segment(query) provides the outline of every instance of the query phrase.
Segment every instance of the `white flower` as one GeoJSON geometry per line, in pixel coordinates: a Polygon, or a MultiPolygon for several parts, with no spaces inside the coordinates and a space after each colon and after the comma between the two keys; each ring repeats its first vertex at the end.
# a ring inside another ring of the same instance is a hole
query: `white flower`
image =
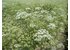
{"type": "Polygon", "coordinates": [[[30,8],[26,8],[26,10],[32,10],[30,8]]]}
{"type": "Polygon", "coordinates": [[[38,34],[42,34],[46,33],[46,29],[40,29],[39,31],[38,29],[38,34]]]}
{"type": "Polygon", "coordinates": [[[56,12],[54,11],[50,11],[55,15],[56,15],[56,12]]]}
{"type": "Polygon", "coordinates": [[[31,16],[31,13],[28,13],[24,16],[26,17],[31,16]]]}
{"type": "Polygon", "coordinates": [[[43,37],[47,37],[47,35],[43,35],[43,37]]]}
{"type": "Polygon", "coordinates": [[[48,13],[48,11],[46,10],[41,10],[41,13],[48,13]]]}
{"type": "Polygon", "coordinates": [[[38,35],[37,38],[41,38],[42,40],[43,36],[42,35],[38,35]]]}
{"type": "Polygon", "coordinates": [[[48,28],[51,29],[49,28],[54,29],[55,29],[56,25],[53,23],[49,23],[48,28]]]}
{"type": "Polygon", "coordinates": [[[30,27],[35,27],[36,25],[34,23],[30,23],[30,27]]]}
{"type": "Polygon", "coordinates": [[[20,17],[18,16],[16,16],[16,19],[20,19],[20,17]]]}
{"type": "Polygon", "coordinates": [[[36,7],[35,10],[41,10],[41,7],[36,7]]]}
{"type": "Polygon", "coordinates": [[[46,36],[49,40],[53,38],[50,34],[47,33],[46,35],[48,36],[46,36]]]}
{"type": "Polygon", "coordinates": [[[50,21],[54,20],[54,16],[53,18],[52,15],[48,15],[47,18],[48,21],[50,21]]]}
{"type": "Polygon", "coordinates": [[[17,12],[16,17],[16,19],[20,19],[21,17],[26,15],[28,13],[24,12],[17,12]]]}
{"type": "Polygon", "coordinates": [[[24,11],[24,12],[19,13],[18,17],[19,16],[22,16],[27,14],[28,13],[24,11]]]}
{"type": "Polygon", "coordinates": [[[14,47],[17,47],[15,48],[22,46],[18,44],[15,44],[14,47]]]}
{"type": "Polygon", "coordinates": [[[63,22],[59,22],[61,23],[59,24],[63,26],[65,24],[63,22]]]}
{"type": "Polygon", "coordinates": [[[53,38],[46,29],[39,29],[41,30],[37,30],[39,31],[33,36],[38,38],[34,39],[37,40],[39,38],[41,40],[44,38],[50,39],[49,40],[53,38]]]}
{"type": "Polygon", "coordinates": [[[28,13],[24,11],[24,12],[17,13],[16,18],[17,19],[23,18],[27,18],[27,17],[31,16],[31,13],[28,13]]]}

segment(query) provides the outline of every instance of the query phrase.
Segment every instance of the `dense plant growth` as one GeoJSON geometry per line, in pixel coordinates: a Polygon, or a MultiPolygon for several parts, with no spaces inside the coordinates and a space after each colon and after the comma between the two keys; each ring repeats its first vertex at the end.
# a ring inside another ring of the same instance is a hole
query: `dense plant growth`
{"type": "Polygon", "coordinates": [[[65,6],[62,7],[54,4],[48,4],[46,3],[42,5],[38,4],[35,4],[31,6],[21,4],[18,2],[14,3],[14,1],[12,5],[10,5],[11,3],[9,4],[7,0],[7,2],[5,1],[6,2],[5,4],[3,0],[3,15],[2,20],[3,18],[2,29],[3,29],[2,33],[3,31],[2,36],[2,44],[3,42],[2,46],[3,50],[64,50],[65,48],[65,44],[64,44],[66,41],[65,29],[67,26],[67,7],[63,7],[65,6]]]}

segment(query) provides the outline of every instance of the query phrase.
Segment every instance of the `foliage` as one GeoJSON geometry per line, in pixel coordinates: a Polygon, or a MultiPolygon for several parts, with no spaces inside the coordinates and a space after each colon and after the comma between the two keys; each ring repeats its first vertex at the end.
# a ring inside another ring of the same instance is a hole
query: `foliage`
{"type": "MultiPolygon", "coordinates": [[[[48,4],[44,3],[46,4],[43,3],[43,5],[37,4],[33,4],[31,7],[29,4],[29,6],[25,4],[26,5],[23,5],[24,3],[21,4],[15,0],[17,2],[13,2],[12,4],[10,3],[9,5],[9,1],[3,1],[3,12],[2,10],[3,14],[3,18],[2,16],[3,19],[2,28],[3,29],[2,33],[3,31],[2,40],[3,45],[1,46],[3,46],[3,50],[42,50],[40,49],[45,50],[64,50],[65,46],[64,47],[64,42],[67,42],[65,41],[66,35],[64,34],[65,30],[66,26],[67,28],[67,9],[66,5],[64,8],[64,6],[62,7],[51,3],[52,4],[48,4]]],[[[65,1],[64,3],[66,3],[65,1]]]]}

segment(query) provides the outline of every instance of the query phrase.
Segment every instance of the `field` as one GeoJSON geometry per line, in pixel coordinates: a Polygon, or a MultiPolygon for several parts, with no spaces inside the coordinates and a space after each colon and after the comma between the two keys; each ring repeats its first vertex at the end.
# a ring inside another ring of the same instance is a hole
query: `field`
{"type": "Polygon", "coordinates": [[[67,38],[68,32],[67,34],[68,29],[67,31],[68,23],[68,14],[67,10],[68,10],[67,4],[67,0],[2,0],[2,49],[5,50],[67,50],[67,38]]]}

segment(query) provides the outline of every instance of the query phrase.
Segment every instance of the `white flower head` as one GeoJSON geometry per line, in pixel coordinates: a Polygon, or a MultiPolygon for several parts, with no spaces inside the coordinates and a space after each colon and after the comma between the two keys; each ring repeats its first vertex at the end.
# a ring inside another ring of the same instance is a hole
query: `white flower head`
{"type": "Polygon", "coordinates": [[[16,44],[15,43],[14,47],[17,48],[21,46],[22,45],[16,44]]]}
{"type": "Polygon", "coordinates": [[[53,23],[49,23],[48,28],[55,29],[56,25],[53,23]]]}
{"type": "Polygon", "coordinates": [[[17,12],[16,17],[16,19],[19,19],[27,14],[27,12],[17,12]]]}
{"type": "Polygon", "coordinates": [[[26,17],[31,16],[31,13],[28,13],[25,15],[26,17]]]}
{"type": "Polygon", "coordinates": [[[38,31],[35,35],[34,37],[37,37],[35,40],[39,38],[41,40],[44,38],[50,39],[49,40],[53,38],[46,29],[41,29],[39,30],[38,31]]]}
{"type": "Polygon", "coordinates": [[[56,12],[54,11],[50,11],[55,15],[56,15],[56,12]]]}
{"type": "Polygon", "coordinates": [[[46,33],[46,29],[40,29],[39,31],[38,29],[38,34],[42,34],[46,33]]]}
{"type": "Polygon", "coordinates": [[[41,13],[48,13],[48,11],[46,10],[41,10],[41,13]]]}
{"type": "Polygon", "coordinates": [[[35,10],[41,10],[41,7],[36,7],[35,10]]]}
{"type": "Polygon", "coordinates": [[[32,13],[28,13],[24,11],[24,12],[17,13],[16,18],[17,19],[23,18],[21,19],[26,18],[32,15],[30,14],[32,13]]]}
{"type": "Polygon", "coordinates": [[[32,27],[32,28],[36,26],[34,23],[30,23],[30,27],[32,27]]]}
{"type": "Polygon", "coordinates": [[[50,21],[54,20],[54,16],[53,18],[52,15],[48,15],[47,18],[48,21],[50,21]]]}
{"type": "Polygon", "coordinates": [[[26,8],[26,10],[31,10],[31,8],[26,8]]]}
{"type": "Polygon", "coordinates": [[[20,17],[16,16],[16,19],[20,19],[20,17]]]}

